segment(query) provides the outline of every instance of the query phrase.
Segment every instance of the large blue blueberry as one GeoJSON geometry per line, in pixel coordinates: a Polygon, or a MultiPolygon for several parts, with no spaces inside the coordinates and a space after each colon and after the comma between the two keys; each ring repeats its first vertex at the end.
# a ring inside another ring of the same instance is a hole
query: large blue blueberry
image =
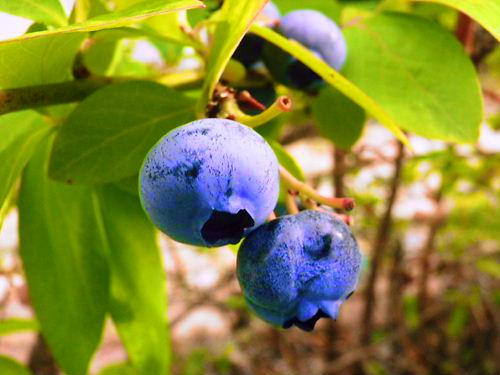
{"type": "MultiPolygon", "coordinates": [[[[232,57],[242,63],[246,67],[250,67],[261,59],[262,51],[264,44],[264,40],[258,36],[253,34],[246,34],[237,48],[232,57]]],[[[275,5],[270,1],[262,10],[263,20],[265,25],[272,26],[273,21],[279,20],[281,16],[279,11],[275,5]]]]}
{"type": "MultiPolygon", "coordinates": [[[[300,43],[309,49],[334,69],[339,70],[343,67],[346,58],[347,48],[345,40],[341,30],[334,21],[318,11],[305,9],[291,12],[282,17],[278,29],[281,34],[300,43]]],[[[323,83],[319,76],[302,63],[274,45],[266,44],[263,51],[263,60],[274,79],[283,84],[305,90],[315,89],[323,83]]]]}
{"type": "Polygon", "coordinates": [[[325,317],[336,319],[341,305],[355,290],[360,273],[361,255],[357,244],[349,228],[340,220],[325,212],[307,210],[295,215],[282,216],[259,227],[246,237],[239,250],[237,264],[237,276],[248,305],[259,317],[272,324],[287,328],[295,325],[304,330],[309,331],[313,329],[318,319],[325,317]]]}
{"type": "Polygon", "coordinates": [[[238,243],[249,230],[263,223],[272,211],[277,201],[279,186],[278,162],[272,150],[265,140],[253,130],[234,121],[219,119],[204,119],[176,128],[163,137],[152,149],[147,156],[141,169],[139,178],[141,202],[154,224],[172,238],[180,242],[200,246],[214,247],[232,243],[238,243]]]}

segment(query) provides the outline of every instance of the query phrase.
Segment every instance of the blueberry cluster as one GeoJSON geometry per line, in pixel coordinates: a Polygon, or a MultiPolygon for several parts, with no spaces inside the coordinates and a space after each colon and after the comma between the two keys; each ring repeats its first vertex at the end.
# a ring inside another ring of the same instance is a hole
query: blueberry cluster
{"type": "Polygon", "coordinates": [[[141,203],[152,222],[165,233],[177,241],[198,246],[214,247],[237,243],[243,239],[238,255],[237,275],[249,308],[265,321],[286,328],[294,325],[307,331],[312,330],[317,320],[323,317],[336,319],[340,306],[355,289],[359,274],[361,256],[356,242],[347,225],[329,212],[306,210],[294,215],[286,215],[266,222],[277,204],[280,172],[277,159],[268,143],[252,129],[237,122],[223,119],[203,119],[177,128],[165,135],[151,150],[144,161],[139,178],[141,203]]]}
{"type": "MultiPolygon", "coordinates": [[[[172,238],[180,242],[197,246],[212,247],[241,243],[237,261],[237,276],[249,308],[263,320],[284,328],[295,326],[307,331],[311,331],[320,318],[336,319],[341,305],[355,290],[360,272],[361,255],[357,244],[348,226],[333,210],[313,210],[310,204],[302,204],[302,211],[298,210],[296,199],[302,189],[308,199],[340,210],[353,205],[352,199],[327,198],[314,193],[281,168],[269,144],[254,130],[235,121],[226,119],[212,118],[195,121],[175,129],[163,137],[147,155],[140,173],[140,194],[143,207],[155,225],[172,238]],[[274,211],[279,212],[278,198],[280,186],[280,176],[291,184],[290,192],[295,189],[295,195],[287,196],[293,201],[287,209],[289,213],[275,218],[274,211]]],[[[282,16],[273,3],[268,3],[257,21],[274,28],[281,34],[302,44],[336,70],[342,69],[346,56],[346,45],[341,31],[337,25],[322,13],[312,10],[297,10],[282,16]]],[[[274,81],[290,87],[312,92],[323,84],[321,78],[299,61],[277,47],[252,34],[247,34],[232,57],[251,70],[264,64],[274,81]]],[[[247,89],[251,99],[268,106],[276,98],[273,83],[247,89]]]]}

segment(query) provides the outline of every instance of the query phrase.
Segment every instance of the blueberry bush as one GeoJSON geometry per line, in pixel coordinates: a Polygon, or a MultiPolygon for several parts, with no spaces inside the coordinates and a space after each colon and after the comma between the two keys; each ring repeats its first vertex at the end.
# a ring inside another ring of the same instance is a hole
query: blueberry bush
{"type": "Polygon", "coordinates": [[[29,20],[24,31],[0,40],[0,227],[9,213],[18,212],[18,251],[28,291],[26,301],[34,310],[34,319],[10,317],[0,320],[0,336],[35,331],[39,338],[26,366],[8,356],[0,356],[0,374],[89,374],[109,320],[127,353],[127,360],[98,371],[102,374],[353,374],[497,374],[500,369],[500,148],[494,145],[500,142],[500,2],[496,0],[244,0],[36,0],[0,0],[0,12],[22,18],[8,18],[14,23],[29,20]],[[238,258],[229,276],[240,284],[237,292],[221,304],[238,316],[234,331],[245,328],[262,353],[277,353],[287,365],[266,364],[266,355],[256,355],[247,338],[240,342],[255,363],[246,367],[229,358],[191,358],[180,364],[167,317],[168,295],[162,254],[159,238],[196,248],[201,255],[229,246],[238,258]],[[327,176],[330,189],[321,189],[322,178],[301,167],[288,148],[294,141],[321,139],[332,149],[333,171],[327,176]],[[423,244],[411,250],[418,227],[427,230],[423,244]],[[423,188],[431,211],[410,197],[423,188]],[[307,362],[312,355],[322,357],[320,367],[307,362]],[[351,303],[350,315],[341,313],[351,303]]]}

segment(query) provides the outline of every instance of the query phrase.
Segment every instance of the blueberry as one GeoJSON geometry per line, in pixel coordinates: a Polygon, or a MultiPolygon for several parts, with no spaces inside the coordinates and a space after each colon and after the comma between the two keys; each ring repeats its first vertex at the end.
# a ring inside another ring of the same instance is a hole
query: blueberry
{"type": "Polygon", "coordinates": [[[272,211],[277,201],[279,188],[278,162],[271,148],[263,138],[250,128],[233,121],[221,119],[204,119],[176,128],[163,137],[152,149],[147,156],[141,169],[139,179],[141,201],[145,210],[155,225],[172,238],[180,242],[200,246],[212,247],[238,243],[245,234],[255,227],[263,223],[272,211]]]}
{"type": "Polygon", "coordinates": [[[287,328],[294,325],[306,331],[311,331],[319,319],[324,317],[336,319],[341,305],[356,288],[360,272],[361,256],[357,243],[348,227],[340,220],[328,213],[307,210],[294,215],[282,216],[259,227],[247,236],[240,247],[237,263],[237,276],[248,305],[260,318],[272,324],[287,328]]]}
{"type": "MultiPolygon", "coordinates": [[[[310,50],[334,69],[339,70],[343,67],[346,58],[347,48],[345,40],[341,30],[335,22],[320,12],[313,10],[296,10],[282,17],[278,29],[280,33],[289,39],[296,40],[310,50]]],[[[320,87],[323,83],[322,79],[314,72],[299,61],[276,46],[267,43],[263,49],[263,60],[274,79],[283,84],[308,91],[313,91],[320,87]]]]}
{"type": "MultiPolygon", "coordinates": [[[[246,67],[250,67],[260,60],[264,44],[264,40],[258,36],[253,34],[246,34],[237,48],[232,57],[240,62],[246,67]]],[[[281,16],[279,11],[275,5],[271,2],[269,2],[262,11],[263,15],[268,19],[265,21],[274,20],[279,20],[281,16]]],[[[266,25],[271,26],[270,22],[265,22],[266,25]]]]}

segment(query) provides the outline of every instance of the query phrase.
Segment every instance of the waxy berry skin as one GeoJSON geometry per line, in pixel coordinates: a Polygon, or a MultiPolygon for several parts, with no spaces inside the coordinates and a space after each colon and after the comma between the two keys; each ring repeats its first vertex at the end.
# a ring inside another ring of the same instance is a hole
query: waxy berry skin
{"type": "Polygon", "coordinates": [[[237,242],[252,229],[263,223],[272,211],[277,201],[279,189],[278,161],[272,150],[265,140],[251,128],[230,120],[218,119],[202,119],[174,129],[162,138],[151,150],[144,161],[139,178],[141,202],[152,222],[174,240],[197,246],[215,247],[237,242]]]}
{"type": "MultiPolygon", "coordinates": [[[[297,41],[310,50],[334,69],[339,70],[343,67],[347,54],[347,46],[341,30],[334,21],[318,11],[305,9],[291,12],[282,17],[277,30],[283,35],[289,39],[297,41]]],[[[305,90],[314,89],[323,84],[322,79],[309,68],[274,45],[266,44],[263,53],[263,59],[273,78],[279,82],[289,86],[305,90]]]]}
{"type": "Polygon", "coordinates": [[[239,249],[237,264],[237,276],[248,305],[260,318],[272,324],[287,328],[295,325],[304,330],[311,331],[318,320],[323,317],[336,319],[341,305],[355,290],[360,273],[361,255],[357,244],[349,228],[340,220],[328,213],[308,210],[294,215],[282,216],[259,227],[246,237],[239,249]]]}

